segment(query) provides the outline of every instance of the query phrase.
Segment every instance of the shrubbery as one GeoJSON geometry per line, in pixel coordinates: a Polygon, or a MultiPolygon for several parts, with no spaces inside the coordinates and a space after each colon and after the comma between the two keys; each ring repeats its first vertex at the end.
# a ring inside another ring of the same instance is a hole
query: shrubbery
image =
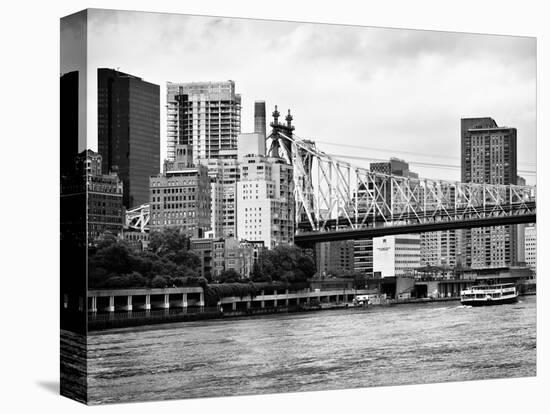
{"type": "Polygon", "coordinates": [[[136,288],[184,286],[198,286],[203,278],[199,278],[200,260],[196,254],[189,250],[189,239],[176,230],[168,229],[161,232],[155,232],[151,234],[149,251],[138,252],[131,249],[125,241],[119,239],[112,235],[106,235],[95,250],[89,249],[89,275],[88,282],[90,288],[136,288]]]}
{"type": "Polygon", "coordinates": [[[282,245],[270,250],[262,251],[254,268],[250,279],[243,279],[239,273],[231,269],[225,271],[219,276],[217,284],[208,284],[207,280],[199,276],[200,272],[200,259],[193,251],[189,250],[190,243],[188,238],[175,229],[167,229],[161,232],[152,232],[150,238],[149,251],[133,251],[126,242],[112,235],[106,235],[95,249],[89,249],[89,289],[106,288],[160,288],[190,286],[202,286],[205,292],[205,299],[208,306],[215,305],[221,298],[229,296],[255,296],[263,290],[270,292],[289,288],[294,290],[310,287],[307,281],[315,272],[315,262],[297,246],[282,245]]]}
{"type": "Polygon", "coordinates": [[[268,294],[272,293],[276,290],[282,290],[290,288],[292,287],[288,284],[283,282],[271,282],[267,283],[263,282],[258,283],[251,281],[247,282],[223,283],[219,284],[208,284],[204,286],[205,292],[205,298],[206,306],[215,306],[223,297],[236,297],[243,298],[249,296],[255,297],[263,291],[268,294]]]}
{"type": "Polygon", "coordinates": [[[280,245],[271,250],[266,250],[261,253],[251,275],[251,279],[255,282],[264,282],[279,281],[295,285],[303,285],[308,286],[307,281],[315,274],[316,266],[313,258],[303,252],[299,247],[291,245],[280,245]]]}

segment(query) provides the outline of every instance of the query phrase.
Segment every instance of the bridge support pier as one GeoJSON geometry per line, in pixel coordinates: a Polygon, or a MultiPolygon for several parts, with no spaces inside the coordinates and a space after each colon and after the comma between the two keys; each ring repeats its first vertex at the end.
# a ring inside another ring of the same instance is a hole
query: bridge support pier
{"type": "Polygon", "coordinates": [[[199,306],[201,309],[201,310],[203,309],[205,305],[204,300],[204,292],[201,292],[200,295],[199,302],[199,306]]]}
{"type": "Polygon", "coordinates": [[[151,309],[150,296],[148,293],[145,297],[145,303],[144,308],[145,310],[149,310],[151,309]]]}
{"type": "Polygon", "coordinates": [[[91,304],[90,311],[94,313],[98,312],[97,311],[97,298],[96,296],[92,296],[91,299],[91,304]]]}
{"type": "Polygon", "coordinates": [[[168,309],[170,308],[169,295],[170,294],[164,294],[164,301],[162,306],[164,309],[168,309]]]}
{"type": "Polygon", "coordinates": [[[127,311],[132,311],[133,307],[132,302],[132,297],[133,296],[129,295],[127,297],[127,303],[125,307],[127,311]]]}
{"type": "Polygon", "coordinates": [[[115,310],[115,301],[114,296],[110,296],[109,299],[109,306],[107,307],[107,311],[110,312],[114,312],[115,310]]]}

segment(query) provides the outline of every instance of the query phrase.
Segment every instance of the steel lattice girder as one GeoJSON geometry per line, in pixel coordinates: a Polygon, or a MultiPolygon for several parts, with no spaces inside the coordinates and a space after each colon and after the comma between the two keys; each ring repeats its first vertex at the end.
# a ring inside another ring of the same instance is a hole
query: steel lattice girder
{"type": "Polygon", "coordinates": [[[267,138],[272,140],[272,145],[281,157],[294,166],[294,177],[296,222],[300,225],[304,224],[312,230],[323,230],[327,228],[350,228],[354,229],[399,223],[424,223],[440,221],[457,221],[471,218],[500,217],[514,215],[531,214],[536,212],[536,188],[531,186],[479,184],[413,178],[375,173],[363,168],[356,167],[347,162],[339,160],[317,149],[312,141],[305,141],[278,131],[273,133],[267,138]],[[273,145],[277,139],[289,140],[292,153],[288,153],[286,145],[273,145]]]}
{"type": "Polygon", "coordinates": [[[125,227],[130,228],[144,232],[149,224],[150,216],[150,208],[149,204],[144,204],[126,211],[125,227]]]}

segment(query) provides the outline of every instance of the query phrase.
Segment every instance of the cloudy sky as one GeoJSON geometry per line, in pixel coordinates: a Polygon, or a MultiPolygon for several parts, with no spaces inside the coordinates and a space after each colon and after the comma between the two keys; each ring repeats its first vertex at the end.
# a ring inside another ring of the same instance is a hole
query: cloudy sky
{"type": "MultiPolygon", "coordinates": [[[[88,89],[96,90],[95,72],[98,67],[115,68],[161,86],[161,158],[165,153],[165,86],[167,81],[178,82],[234,80],[243,100],[242,132],[253,130],[253,101],[265,99],[268,112],[277,104],[282,111],[292,110],[297,136],[315,140],[320,148],[329,153],[360,158],[349,161],[368,168],[369,160],[387,159],[393,155],[409,161],[412,169],[424,177],[458,180],[460,176],[460,117],[491,116],[499,124],[518,128],[518,170],[531,184],[535,184],[536,156],[536,41],[531,38],[302,23],[148,13],[93,10],[88,13],[88,89]]],[[[95,148],[97,140],[95,93],[90,95],[88,133],[90,147],[95,148]]]]}

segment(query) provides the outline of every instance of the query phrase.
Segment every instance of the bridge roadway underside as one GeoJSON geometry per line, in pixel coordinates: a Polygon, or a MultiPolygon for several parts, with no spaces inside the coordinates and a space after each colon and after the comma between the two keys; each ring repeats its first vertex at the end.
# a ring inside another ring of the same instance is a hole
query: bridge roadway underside
{"type": "Polygon", "coordinates": [[[518,224],[536,223],[536,214],[522,214],[522,215],[499,217],[490,217],[471,219],[460,221],[445,221],[425,223],[418,223],[407,225],[402,225],[356,229],[325,231],[297,233],[294,238],[294,244],[301,246],[306,247],[319,242],[368,239],[375,237],[380,237],[393,235],[430,232],[459,229],[463,229],[518,224]]]}

